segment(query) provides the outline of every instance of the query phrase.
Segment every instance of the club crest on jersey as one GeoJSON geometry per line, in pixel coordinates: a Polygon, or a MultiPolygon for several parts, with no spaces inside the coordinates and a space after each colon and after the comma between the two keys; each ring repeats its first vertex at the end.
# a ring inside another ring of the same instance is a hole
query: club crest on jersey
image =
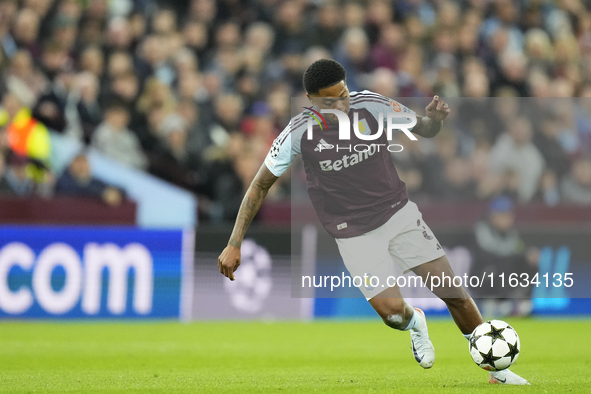
{"type": "Polygon", "coordinates": [[[365,135],[369,135],[371,132],[367,120],[364,118],[365,119],[361,119],[358,123],[358,127],[360,134],[365,135]]]}

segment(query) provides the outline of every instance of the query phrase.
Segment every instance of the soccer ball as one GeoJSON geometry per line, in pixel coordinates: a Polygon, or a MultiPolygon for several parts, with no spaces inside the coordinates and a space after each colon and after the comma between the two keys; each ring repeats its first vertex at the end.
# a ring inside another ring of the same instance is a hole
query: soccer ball
{"type": "Polygon", "coordinates": [[[520,350],[520,341],[517,332],[506,322],[499,320],[491,320],[481,324],[473,331],[469,340],[469,350],[473,360],[480,367],[488,371],[497,371],[505,369],[512,365],[517,360],[520,350]]]}

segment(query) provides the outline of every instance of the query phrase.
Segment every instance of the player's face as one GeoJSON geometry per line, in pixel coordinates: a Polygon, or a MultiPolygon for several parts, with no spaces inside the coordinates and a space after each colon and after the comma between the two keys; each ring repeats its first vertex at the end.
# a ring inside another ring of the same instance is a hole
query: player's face
{"type": "MultiPolygon", "coordinates": [[[[327,88],[322,89],[315,95],[308,95],[308,96],[312,103],[320,109],[336,109],[342,111],[348,115],[349,111],[350,101],[349,91],[344,80],[327,88]]],[[[325,114],[324,116],[327,121],[333,123],[338,123],[338,118],[333,114],[325,114]]]]}

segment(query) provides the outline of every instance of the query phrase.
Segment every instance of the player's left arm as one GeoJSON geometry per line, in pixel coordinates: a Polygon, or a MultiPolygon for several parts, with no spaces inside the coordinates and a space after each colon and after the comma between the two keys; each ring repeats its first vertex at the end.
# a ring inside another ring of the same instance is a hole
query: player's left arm
{"type": "Polygon", "coordinates": [[[417,116],[417,123],[411,130],[413,133],[426,138],[433,138],[438,134],[442,126],[442,121],[446,118],[450,111],[448,104],[438,97],[440,96],[435,96],[426,108],[426,116],[417,116]]]}

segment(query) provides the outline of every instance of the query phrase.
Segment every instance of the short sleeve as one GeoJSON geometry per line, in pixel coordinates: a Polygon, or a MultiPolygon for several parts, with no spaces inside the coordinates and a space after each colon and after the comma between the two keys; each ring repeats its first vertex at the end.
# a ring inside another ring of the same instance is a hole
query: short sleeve
{"type": "Polygon", "coordinates": [[[264,162],[270,172],[279,177],[285,173],[291,164],[295,156],[301,152],[301,138],[304,129],[298,121],[296,127],[293,126],[296,122],[292,119],[288,125],[274,141],[266,157],[264,162]]]}

